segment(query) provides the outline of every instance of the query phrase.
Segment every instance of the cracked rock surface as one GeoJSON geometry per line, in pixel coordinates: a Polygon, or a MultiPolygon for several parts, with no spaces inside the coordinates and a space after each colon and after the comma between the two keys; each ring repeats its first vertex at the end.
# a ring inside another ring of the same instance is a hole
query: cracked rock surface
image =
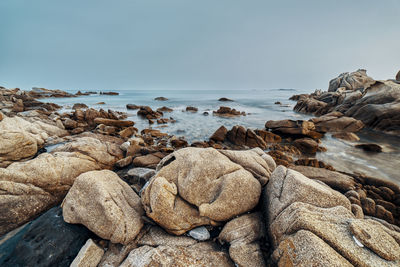
{"type": "Polygon", "coordinates": [[[142,194],[142,201],[147,215],[169,232],[179,235],[198,226],[205,225],[214,225],[220,222],[228,220],[252,209],[257,205],[261,192],[261,185],[266,183],[274,167],[273,160],[261,150],[239,151],[219,151],[212,148],[203,149],[197,148],[186,148],[177,151],[164,158],[157,167],[158,173],[152,178],[142,194]]]}

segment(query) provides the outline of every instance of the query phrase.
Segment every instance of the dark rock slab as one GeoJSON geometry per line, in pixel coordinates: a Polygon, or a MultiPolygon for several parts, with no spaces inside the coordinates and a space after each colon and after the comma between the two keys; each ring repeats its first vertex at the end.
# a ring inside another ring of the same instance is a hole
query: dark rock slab
{"type": "Polygon", "coordinates": [[[0,266],[8,266],[12,267],[25,266],[69,266],[81,248],[92,234],[88,229],[81,225],[75,225],[64,222],[62,215],[62,209],[59,207],[54,207],[26,226],[13,236],[0,245],[0,266]]]}

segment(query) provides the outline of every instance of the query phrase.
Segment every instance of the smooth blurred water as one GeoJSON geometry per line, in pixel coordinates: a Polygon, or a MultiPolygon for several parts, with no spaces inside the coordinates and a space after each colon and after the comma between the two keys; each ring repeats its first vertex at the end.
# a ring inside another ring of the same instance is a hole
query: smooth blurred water
{"type": "MultiPolygon", "coordinates": [[[[84,103],[96,109],[109,109],[127,112],[129,119],[135,121],[135,126],[140,130],[147,128],[156,128],[171,135],[184,136],[190,142],[208,140],[212,133],[222,125],[229,129],[235,125],[242,125],[249,128],[264,128],[265,122],[269,120],[294,119],[308,119],[312,116],[292,112],[295,102],[288,100],[290,96],[306,92],[293,89],[272,89],[267,90],[200,90],[196,91],[186,90],[142,90],[120,91],[118,96],[98,95],[81,96],[76,98],[55,98],[42,100],[62,105],[64,111],[70,111],[74,103],[84,103]],[[137,116],[137,110],[126,110],[126,104],[149,105],[153,110],[165,106],[174,109],[169,113],[165,112],[164,117],[168,118],[173,117],[177,122],[164,125],[149,125],[148,121],[137,116]],[[228,106],[247,113],[249,115],[230,118],[224,118],[212,115],[212,111],[216,110],[221,106],[228,106]],[[197,113],[185,112],[186,106],[193,106],[199,109],[197,113]],[[235,102],[221,102],[217,100],[222,97],[227,97],[235,102]],[[153,99],[160,96],[167,97],[168,101],[157,101],[153,99]],[[209,114],[208,116],[202,115],[206,110],[209,114]],[[105,102],[105,105],[95,104],[99,102],[105,102]],[[282,105],[274,104],[281,101],[282,105]]],[[[355,143],[338,140],[333,138],[328,134],[322,141],[322,145],[328,148],[327,152],[317,154],[317,158],[333,166],[339,170],[349,172],[360,172],[373,176],[388,179],[400,183],[400,141],[399,137],[387,136],[377,132],[365,131],[360,134],[361,140],[357,143],[368,142],[382,144],[385,152],[378,154],[372,154],[366,153],[359,149],[354,148],[355,143]]]]}

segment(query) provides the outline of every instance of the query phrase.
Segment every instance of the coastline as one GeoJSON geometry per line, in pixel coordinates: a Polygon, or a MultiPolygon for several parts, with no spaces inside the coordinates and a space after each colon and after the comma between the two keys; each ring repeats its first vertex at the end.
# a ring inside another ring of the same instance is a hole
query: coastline
{"type": "MultiPolygon", "coordinates": [[[[264,118],[263,127],[235,124],[252,116],[239,102],[214,99],[216,105],[211,108],[197,107],[192,103],[170,109],[168,96],[155,100],[159,109],[137,102],[128,111],[95,109],[80,100],[96,92],[74,94],[40,88],[29,91],[1,88],[0,128],[1,132],[0,174],[2,178],[4,195],[0,196],[2,217],[0,221],[0,235],[4,235],[18,227],[35,219],[33,223],[23,228],[28,233],[38,229],[40,220],[49,220],[50,212],[63,214],[63,227],[71,227],[65,222],[85,225],[81,230],[87,237],[75,244],[68,257],[80,261],[92,256],[85,247],[90,246],[98,252],[96,260],[104,264],[115,259],[113,266],[130,266],[146,253],[150,255],[163,254],[177,262],[194,261],[197,256],[204,262],[217,261],[221,266],[248,263],[254,258],[255,266],[282,264],[287,257],[299,262],[303,260],[317,261],[316,256],[312,257],[300,248],[306,242],[305,246],[319,255],[328,250],[327,258],[320,258],[320,265],[333,259],[338,262],[356,264],[386,264],[394,266],[399,263],[400,190],[399,183],[361,173],[363,161],[356,166],[355,162],[339,168],[332,163],[335,157],[341,157],[339,144],[350,146],[378,162],[379,154],[391,155],[390,138],[395,140],[400,130],[398,116],[400,96],[400,80],[376,81],[366,75],[366,71],[360,70],[356,72],[343,74],[331,81],[328,92],[318,92],[291,97],[297,102],[293,110],[307,115],[285,119],[264,118]],[[200,124],[212,118],[219,124],[218,129],[209,129],[208,139],[194,141],[188,138],[167,133],[168,125],[179,123],[186,124],[184,118],[206,118],[200,124]],[[380,130],[389,136],[383,143],[365,143],[358,140],[378,140],[380,130]],[[60,103],[67,100],[81,105],[62,110],[60,103]],[[200,254],[194,257],[181,255],[174,249],[181,246],[186,253],[200,254]],[[366,241],[362,233],[367,228],[374,241],[366,241]],[[112,247],[118,243],[125,248],[117,252],[112,247]],[[291,220],[299,220],[299,228],[294,228],[291,220]],[[228,248],[215,248],[215,244],[228,244],[228,248]],[[352,236],[364,245],[359,246],[351,241],[352,236]],[[110,197],[114,200],[111,206],[105,204],[110,197]],[[288,250],[287,243],[294,247],[295,253],[288,250]],[[106,222],[98,221],[99,216],[106,216],[106,222]],[[231,120],[229,128],[220,125],[231,120]],[[246,230],[239,227],[244,224],[250,225],[246,230]],[[152,239],[153,234],[160,238],[157,242],[152,239]],[[353,255],[347,254],[353,250],[359,251],[353,255]],[[138,130],[138,119],[143,122],[138,130]],[[343,227],[348,221],[351,228],[343,227]],[[173,118],[178,112],[184,115],[173,118]],[[61,208],[53,208],[62,202],[61,208]]],[[[0,264],[18,262],[14,255],[23,248],[6,242],[22,244],[26,238],[15,234],[0,241],[0,248],[11,252],[0,257],[0,264]]],[[[292,109],[290,105],[275,103],[271,107],[285,110],[292,109]]],[[[102,93],[112,99],[118,92],[102,93]]]]}

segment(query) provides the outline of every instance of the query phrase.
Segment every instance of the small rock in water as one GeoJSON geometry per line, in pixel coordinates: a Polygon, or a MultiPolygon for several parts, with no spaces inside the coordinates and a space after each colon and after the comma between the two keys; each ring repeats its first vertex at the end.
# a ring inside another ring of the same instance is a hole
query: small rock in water
{"type": "Polygon", "coordinates": [[[204,241],[209,239],[210,238],[210,234],[206,227],[202,226],[200,227],[198,227],[190,231],[189,232],[188,234],[193,238],[200,241],[204,241]]]}
{"type": "Polygon", "coordinates": [[[354,147],[362,149],[367,152],[373,152],[378,153],[382,152],[382,147],[376,144],[359,144],[354,147]]]}

